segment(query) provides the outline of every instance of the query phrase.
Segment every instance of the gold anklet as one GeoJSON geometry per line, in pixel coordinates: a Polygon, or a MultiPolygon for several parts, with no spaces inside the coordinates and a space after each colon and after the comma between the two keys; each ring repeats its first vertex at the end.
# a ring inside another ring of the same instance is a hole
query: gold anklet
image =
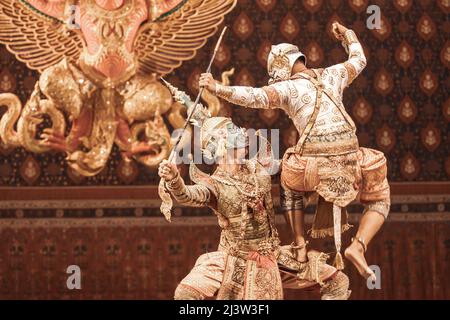
{"type": "Polygon", "coordinates": [[[352,238],[351,241],[354,242],[356,240],[363,248],[364,252],[368,251],[367,250],[367,247],[365,243],[363,238],[359,237],[360,238],[352,238]]]}

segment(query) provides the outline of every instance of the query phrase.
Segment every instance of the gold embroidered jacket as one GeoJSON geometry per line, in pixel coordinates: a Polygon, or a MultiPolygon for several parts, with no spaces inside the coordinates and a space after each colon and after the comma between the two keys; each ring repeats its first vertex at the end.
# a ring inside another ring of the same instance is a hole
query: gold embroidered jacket
{"type": "Polygon", "coordinates": [[[248,252],[255,251],[265,254],[272,253],[278,244],[278,239],[274,223],[274,214],[271,193],[271,178],[256,161],[248,161],[236,175],[232,175],[225,171],[219,169],[211,176],[204,174],[193,165],[191,165],[191,179],[198,184],[187,186],[179,176],[165,185],[178,203],[188,206],[201,207],[211,207],[217,215],[222,231],[220,248],[236,255],[245,256],[248,252]]]}
{"type": "Polygon", "coordinates": [[[293,75],[290,80],[275,83],[262,88],[257,88],[237,86],[230,87],[217,84],[216,89],[216,95],[232,103],[246,107],[267,109],[272,108],[281,108],[289,115],[301,137],[305,130],[309,130],[306,140],[301,142],[305,144],[303,154],[330,155],[342,154],[358,150],[358,145],[355,130],[355,126],[351,118],[347,113],[342,103],[342,97],[344,89],[351,84],[366,66],[366,58],[362,47],[353,31],[350,30],[346,32],[343,44],[349,52],[349,58],[346,62],[329,67],[325,69],[314,70],[318,77],[318,81],[306,74],[293,75]],[[315,120],[308,129],[308,125],[313,117],[317,100],[320,101],[315,120]],[[340,141],[339,148],[334,148],[330,141],[330,137],[335,141],[340,141]],[[324,90],[318,100],[318,87],[324,90]]]}
{"type": "Polygon", "coordinates": [[[200,171],[195,165],[191,165],[190,172],[191,179],[197,184],[187,186],[180,176],[166,183],[167,188],[172,195],[180,204],[188,206],[201,207],[207,206],[213,209],[219,220],[219,224],[222,229],[218,252],[225,252],[227,256],[224,276],[218,296],[221,299],[261,299],[260,293],[265,292],[265,299],[281,299],[283,294],[281,278],[293,280],[291,285],[296,288],[305,288],[318,284],[323,285],[337,270],[326,264],[327,255],[317,252],[310,252],[309,261],[305,263],[298,262],[293,255],[289,246],[281,247],[274,221],[274,212],[271,194],[271,177],[257,161],[249,160],[235,176],[225,171],[218,169],[214,174],[210,176],[200,171]],[[257,280],[263,275],[268,279],[273,279],[269,282],[257,280]]]}

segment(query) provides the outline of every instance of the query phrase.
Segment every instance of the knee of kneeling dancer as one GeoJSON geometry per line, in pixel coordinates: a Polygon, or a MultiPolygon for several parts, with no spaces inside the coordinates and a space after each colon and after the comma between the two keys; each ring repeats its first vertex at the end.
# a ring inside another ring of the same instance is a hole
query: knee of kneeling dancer
{"type": "Polygon", "coordinates": [[[175,291],[174,296],[174,300],[203,300],[204,296],[198,292],[192,289],[190,289],[182,285],[178,285],[175,291]]]}
{"type": "Polygon", "coordinates": [[[351,292],[349,289],[349,279],[347,275],[340,271],[338,271],[332,278],[325,283],[321,290],[322,296],[322,300],[347,300],[350,296],[351,292]]]}

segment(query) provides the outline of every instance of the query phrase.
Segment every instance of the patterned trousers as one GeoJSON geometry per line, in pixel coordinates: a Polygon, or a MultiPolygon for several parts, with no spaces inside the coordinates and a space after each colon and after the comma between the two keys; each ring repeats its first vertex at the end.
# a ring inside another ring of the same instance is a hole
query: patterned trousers
{"type": "MultiPolygon", "coordinates": [[[[217,251],[200,256],[191,272],[182,280],[176,289],[174,298],[177,300],[201,300],[215,297],[221,288],[227,261],[227,252],[217,251]]],[[[327,265],[327,268],[322,272],[321,277],[323,283],[320,288],[321,294],[323,300],[347,300],[351,292],[348,290],[349,284],[349,280],[347,276],[333,267],[327,265]]],[[[279,264],[280,273],[284,289],[305,289],[320,285],[317,282],[313,281],[299,279],[298,274],[279,264]]]]}

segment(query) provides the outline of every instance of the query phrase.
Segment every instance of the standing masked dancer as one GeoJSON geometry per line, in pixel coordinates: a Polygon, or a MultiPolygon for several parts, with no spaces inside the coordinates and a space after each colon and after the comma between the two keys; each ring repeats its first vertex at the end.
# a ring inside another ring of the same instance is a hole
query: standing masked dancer
{"type": "Polygon", "coordinates": [[[167,189],[178,203],[185,206],[211,208],[217,216],[222,231],[218,251],[204,254],[198,258],[191,272],[181,282],[175,290],[175,299],[184,300],[198,300],[215,297],[224,300],[270,300],[283,298],[283,287],[293,289],[302,289],[320,287],[321,297],[325,300],[342,300],[350,296],[348,276],[326,263],[327,255],[316,251],[310,251],[308,255],[309,261],[304,264],[295,259],[290,246],[280,247],[277,231],[274,224],[274,213],[271,194],[271,177],[261,162],[255,159],[246,160],[248,140],[245,130],[235,126],[229,118],[213,117],[205,120],[201,126],[200,133],[201,147],[205,156],[216,161],[218,169],[210,176],[191,163],[189,176],[195,185],[186,185],[181,177],[175,164],[165,161],[160,164],[159,174],[165,182],[167,189]]]}
{"type": "Polygon", "coordinates": [[[214,80],[211,74],[202,74],[200,84],[218,96],[232,103],[251,108],[281,108],[290,116],[300,135],[297,145],[287,151],[283,159],[281,178],[281,199],[286,218],[295,236],[296,257],[300,262],[307,259],[306,241],[304,235],[304,206],[313,195],[318,195],[318,203],[311,234],[314,239],[334,235],[337,254],[335,262],[338,269],[344,268],[341,253],[341,233],[348,229],[346,206],[357,198],[366,206],[358,230],[350,245],[345,251],[345,255],[355,266],[363,277],[376,280],[375,274],[369,267],[364,256],[369,243],[381,227],[388,215],[390,206],[390,189],[388,184],[386,159],[382,152],[375,150],[359,147],[355,124],[346,111],[342,101],[344,91],[362,71],[366,65],[366,57],[355,33],[338,23],[333,23],[333,34],[342,44],[349,54],[349,58],[346,62],[323,69],[307,69],[306,58],[295,45],[287,44],[273,46],[268,58],[269,85],[262,88],[224,86],[214,80]]]}

